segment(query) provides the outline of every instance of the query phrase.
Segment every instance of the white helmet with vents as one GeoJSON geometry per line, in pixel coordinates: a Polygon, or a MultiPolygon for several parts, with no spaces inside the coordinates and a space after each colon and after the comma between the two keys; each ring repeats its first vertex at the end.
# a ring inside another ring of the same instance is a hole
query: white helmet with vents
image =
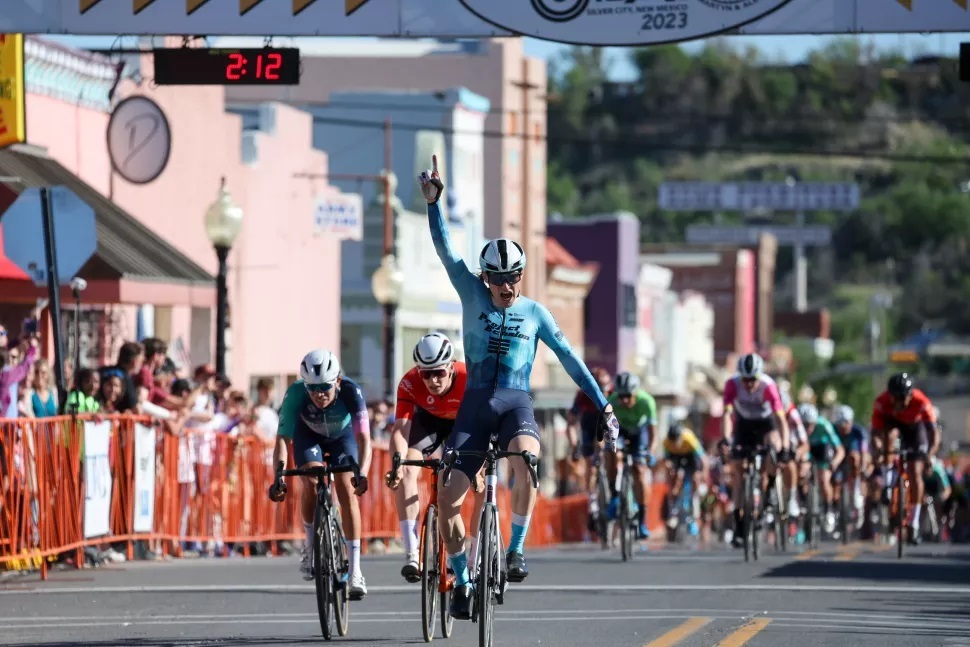
{"type": "Polygon", "coordinates": [[[433,332],[424,336],[416,345],[413,352],[413,359],[418,368],[429,369],[443,366],[453,361],[455,353],[453,345],[447,336],[439,332],[433,332]]]}
{"type": "Polygon", "coordinates": [[[507,238],[499,238],[489,241],[484,247],[480,255],[480,269],[486,273],[496,273],[515,272],[524,270],[526,263],[526,256],[524,250],[517,242],[507,238]]]}
{"type": "Polygon", "coordinates": [[[313,385],[331,383],[335,382],[340,374],[341,368],[339,361],[335,355],[326,349],[319,349],[310,352],[303,359],[300,366],[300,377],[306,385],[313,385]]]}

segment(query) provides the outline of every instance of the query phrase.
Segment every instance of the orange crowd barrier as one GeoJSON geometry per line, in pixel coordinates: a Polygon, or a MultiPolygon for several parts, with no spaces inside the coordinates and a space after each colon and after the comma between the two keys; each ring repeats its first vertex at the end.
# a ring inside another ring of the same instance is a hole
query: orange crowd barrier
{"type": "MultiPolygon", "coordinates": [[[[69,555],[78,567],[84,564],[83,547],[125,543],[129,560],[134,557],[134,541],[145,540],[160,553],[181,556],[185,545],[199,543],[218,550],[231,544],[239,545],[246,556],[254,542],[267,542],[274,553],[280,540],[301,540],[304,534],[298,510],[300,486],[291,480],[288,498],[281,505],[269,501],[266,492],[273,479],[271,442],[245,431],[236,436],[197,432],[174,434],[140,416],[86,416],[37,419],[0,420],[0,568],[17,569],[38,568],[45,579],[50,561],[69,555]]],[[[587,497],[581,494],[559,498],[538,497],[528,538],[529,546],[542,546],[586,540],[587,497]]],[[[390,453],[384,446],[374,448],[369,490],[361,497],[362,539],[389,539],[397,536],[399,526],[393,497],[383,484],[383,476],[391,467],[390,453]]],[[[648,517],[651,528],[658,527],[663,484],[655,484],[648,517]]],[[[499,497],[504,535],[510,533],[509,491],[500,487],[499,497]]],[[[474,502],[468,496],[463,511],[467,524],[474,502]]],[[[428,495],[421,487],[422,506],[428,495]]]]}

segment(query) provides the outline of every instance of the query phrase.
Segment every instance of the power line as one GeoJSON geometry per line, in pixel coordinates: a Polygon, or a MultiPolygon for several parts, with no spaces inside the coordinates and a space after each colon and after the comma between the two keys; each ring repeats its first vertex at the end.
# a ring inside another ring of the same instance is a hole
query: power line
{"type": "MultiPolygon", "coordinates": [[[[719,152],[745,154],[799,155],[829,158],[840,157],[898,162],[931,163],[945,165],[970,165],[970,157],[900,154],[838,149],[772,148],[763,146],[717,145],[694,145],[650,142],[627,135],[608,137],[571,137],[540,135],[528,135],[529,139],[550,143],[599,144],[610,144],[619,148],[647,148],[653,151],[678,152],[696,154],[719,152]]],[[[433,129],[449,135],[480,135],[487,139],[522,139],[527,136],[521,133],[514,134],[497,131],[475,131],[408,123],[394,122],[393,128],[412,132],[433,129]]],[[[385,126],[383,121],[349,119],[313,115],[313,122],[352,127],[381,129],[385,126]]]]}

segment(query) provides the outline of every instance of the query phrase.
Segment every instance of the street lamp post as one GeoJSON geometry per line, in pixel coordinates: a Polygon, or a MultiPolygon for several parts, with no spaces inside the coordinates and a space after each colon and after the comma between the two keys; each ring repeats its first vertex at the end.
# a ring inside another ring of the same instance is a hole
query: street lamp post
{"type": "Polygon", "coordinates": [[[384,356],[384,393],[386,401],[391,401],[393,397],[393,377],[395,350],[394,345],[394,318],[397,305],[400,301],[403,289],[404,279],[403,274],[397,266],[396,258],[393,253],[385,253],[378,268],[373,274],[371,283],[374,296],[378,303],[382,305],[384,313],[383,334],[384,356]]]}
{"type": "Polygon", "coordinates": [[[228,302],[227,287],[227,257],[241,229],[243,216],[243,210],[233,203],[226,186],[226,180],[223,176],[217,200],[211,204],[205,215],[205,228],[207,236],[212,243],[218,257],[218,271],[216,280],[217,296],[216,329],[216,372],[220,374],[226,373],[226,337],[228,302]]]}

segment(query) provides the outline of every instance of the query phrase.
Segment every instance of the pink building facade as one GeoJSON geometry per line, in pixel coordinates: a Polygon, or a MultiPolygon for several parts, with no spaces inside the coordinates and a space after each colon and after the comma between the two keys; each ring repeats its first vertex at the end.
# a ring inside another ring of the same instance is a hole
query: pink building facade
{"type": "MultiPolygon", "coordinates": [[[[258,129],[243,131],[240,117],[226,112],[223,89],[211,87],[150,87],[148,82],[122,81],[113,102],[138,93],[153,99],[163,110],[171,127],[171,151],[166,169],[148,185],[131,184],[113,172],[105,142],[110,110],[106,98],[108,84],[77,83],[68,90],[31,83],[28,73],[27,132],[28,143],[46,148],[50,155],[208,272],[217,273],[217,259],[203,227],[204,214],[217,197],[221,177],[225,177],[233,201],[244,210],[244,224],[230,254],[228,279],[231,329],[228,338],[227,370],[235,385],[248,391],[250,380],[264,376],[283,380],[295,374],[302,355],[314,347],[340,348],[340,248],[337,241],[313,235],[314,200],[335,190],[322,181],[296,178],[300,172],[326,170],[326,155],[312,148],[312,121],[308,114],[279,103],[264,104],[258,129]],[[83,93],[104,93],[103,102],[82,100],[83,93]]],[[[184,349],[183,360],[196,364],[212,360],[215,315],[211,308],[156,300],[152,290],[146,287],[143,304],[154,306],[149,326],[156,335],[184,349]]],[[[100,72],[114,69],[109,60],[32,39],[27,64],[39,56],[58,60],[65,76],[82,63],[100,72]]],[[[124,339],[136,338],[138,306],[121,307],[117,334],[124,339]]],[[[150,78],[151,61],[142,59],[143,78],[150,78]]]]}

